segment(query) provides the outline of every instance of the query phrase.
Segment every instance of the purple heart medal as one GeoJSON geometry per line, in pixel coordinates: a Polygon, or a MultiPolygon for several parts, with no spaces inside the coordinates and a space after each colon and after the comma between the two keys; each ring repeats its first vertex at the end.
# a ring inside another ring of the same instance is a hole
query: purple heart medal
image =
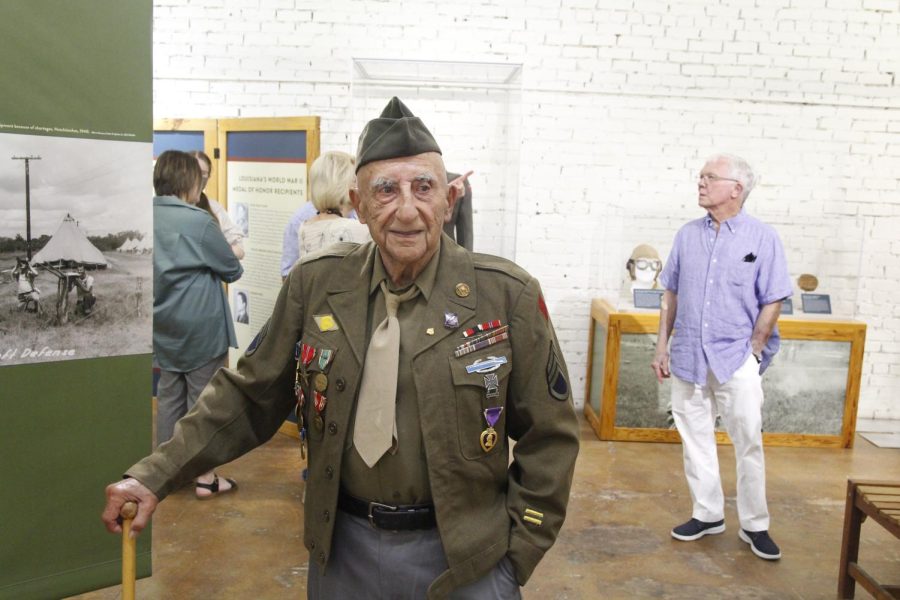
{"type": "Polygon", "coordinates": [[[493,426],[497,423],[503,410],[503,406],[487,408],[483,411],[488,427],[480,434],[480,445],[485,453],[489,452],[496,446],[498,435],[493,426]]]}

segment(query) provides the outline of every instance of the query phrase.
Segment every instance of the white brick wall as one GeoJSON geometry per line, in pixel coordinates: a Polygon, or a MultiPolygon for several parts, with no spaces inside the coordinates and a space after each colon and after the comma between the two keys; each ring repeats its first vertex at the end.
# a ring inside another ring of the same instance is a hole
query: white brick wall
{"type": "Polygon", "coordinates": [[[520,157],[507,191],[493,144],[504,136],[491,129],[501,120],[497,114],[483,115],[465,103],[445,114],[424,90],[409,90],[409,103],[432,127],[448,155],[476,159],[473,187],[483,202],[479,234],[486,244],[485,222],[502,213],[516,240],[515,260],[540,278],[569,364],[578,403],[583,402],[589,304],[592,296],[617,296],[624,262],[635,243],[649,242],[666,254],[677,225],[699,215],[692,178],[706,156],[720,149],[744,155],[762,173],[762,182],[750,198],[748,210],[777,226],[787,247],[792,274],[815,272],[837,307],[869,324],[859,416],[900,419],[900,304],[896,300],[900,282],[900,6],[898,0],[737,0],[622,3],[618,0],[530,0],[523,2],[384,0],[155,0],[154,97],[156,117],[321,115],[323,149],[354,149],[360,116],[353,113],[351,58],[370,58],[522,63],[520,157]],[[488,211],[518,195],[517,215],[488,211]]]}

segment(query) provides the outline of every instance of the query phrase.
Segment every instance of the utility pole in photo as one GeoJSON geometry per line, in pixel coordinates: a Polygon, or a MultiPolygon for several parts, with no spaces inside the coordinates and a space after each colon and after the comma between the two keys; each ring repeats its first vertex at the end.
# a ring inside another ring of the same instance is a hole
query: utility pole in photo
{"type": "Polygon", "coordinates": [[[30,156],[18,157],[14,156],[11,160],[21,160],[25,161],[26,201],[26,245],[27,259],[30,265],[32,256],[31,237],[30,208],[30,160],[40,160],[41,156],[30,156]]]}

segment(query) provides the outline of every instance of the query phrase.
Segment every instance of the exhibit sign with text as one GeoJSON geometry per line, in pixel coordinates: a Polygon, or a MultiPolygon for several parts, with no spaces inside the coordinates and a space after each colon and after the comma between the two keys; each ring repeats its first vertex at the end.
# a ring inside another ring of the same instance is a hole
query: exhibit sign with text
{"type": "Polygon", "coordinates": [[[294,211],[307,201],[307,131],[232,131],[227,133],[227,187],[228,209],[233,221],[244,233],[245,257],[242,262],[245,271],[241,279],[229,286],[230,301],[239,347],[237,351],[232,350],[231,363],[234,363],[271,314],[282,284],[280,266],[285,229],[294,211]]]}
{"type": "MultiPolygon", "coordinates": [[[[151,377],[152,327],[152,2],[108,0],[6,0],[0,4],[0,53],[3,57],[0,102],[0,383],[0,454],[9,459],[0,462],[0,538],[0,599],[65,597],[119,582],[121,540],[108,534],[99,522],[104,486],[151,449],[151,377]]],[[[142,577],[150,573],[150,531],[138,540],[137,572],[142,577]]]]}

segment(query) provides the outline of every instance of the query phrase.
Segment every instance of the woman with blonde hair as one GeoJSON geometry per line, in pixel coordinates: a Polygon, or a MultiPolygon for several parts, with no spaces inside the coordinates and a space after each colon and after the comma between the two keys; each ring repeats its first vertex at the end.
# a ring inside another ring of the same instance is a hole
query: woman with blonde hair
{"type": "Polygon", "coordinates": [[[324,153],[314,161],[310,169],[310,195],[317,214],[304,222],[298,231],[300,258],[309,253],[317,251],[339,242],[365,243],[371,239],[368,228],[349,216],[352,211],[349,191],[355,184],[355,159],[350,155],[343,152],[332,151],[324,153]]]}

